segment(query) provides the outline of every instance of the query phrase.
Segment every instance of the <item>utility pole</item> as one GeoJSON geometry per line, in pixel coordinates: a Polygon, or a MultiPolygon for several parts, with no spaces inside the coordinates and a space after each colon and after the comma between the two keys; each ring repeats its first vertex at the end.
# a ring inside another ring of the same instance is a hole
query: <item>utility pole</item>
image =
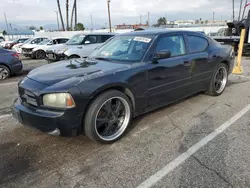
{"type": "Polygon", "coordinates": [[[150,25],[150,12],[148,12],[148,28],[150,25]]]}
{"type": "Polygon", "coordinates": [[[57,19],[57,23],[58,31],[60,30],[59,25],[59,24],[58,11],[54,11],[56,12],[57,19]]]}
{"type": "Polygon", "coordinates": [[[9,28],[7,20],[6,13],[4,12],[5,19],[6,25],[6,29],[9,30],[9,28]]]}
{"type": "Polygon", "coordinates": [[[235,20],[235,16],[234,7],[234,0],[232,0],[233,8],[233,22],[235,20]]]}
{"type": "Polygon", "coordinates": [[[142,15],[140,15],[140,24],[142,24],[142,15]]]}
{"type": "Polygon", "coordinates": [[[240,8],[239,12],[238,21],[240,21],[241,12],[242,8],[242,0],[240,2],[240,8]]]}
{"type": "Polygon", "coordinates": [[[75,29],[77,32],[77,0],[75,0],[75,29]]]}
{"type": "Polygon", "coordinates": [[[93,22],[92,13],[90,13],[91,23],[92,31],[93,29],[93,22]]]}
{"type": "Polygon", "coordinates": [[[107,0],[108,10],[109,24],[110,33],[112,33],[111,19],[110,12],[110,4],[111,0],[107,0]]]}

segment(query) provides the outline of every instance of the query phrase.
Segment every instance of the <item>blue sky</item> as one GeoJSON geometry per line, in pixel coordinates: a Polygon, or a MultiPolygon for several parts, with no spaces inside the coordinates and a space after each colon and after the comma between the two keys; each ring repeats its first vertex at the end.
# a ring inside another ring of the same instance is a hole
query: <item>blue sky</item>
{"type": "MultiPolygon", "coordinates": [[[[175,0],[177,1],[169,0],[111,0],[112,23],[115,25],[123,23],[139,23],[141,14],[143,22],[145,22],[147,18],[147,12],[151,12],[151,23],[154,23],[161,16],[166,16],[168,20],[183,19],[195,19],[199,18],[206,19],[212,19],[213,12],[215,12],[215,18],[220,20],[222,16],[222,20],[230,19],[232,15],[232,0],[175,0]]],[[[3,12],[6,12],[9,22],[13,24],[26,25],[37,25],[56,24],[56,15],[57,5],[56,0],[0,0],[0,9],[2,13],[0,16],[0,22],[4,23],[4,17],[3,12]]],[[[88,28],[90,25],[90,12],[92,15],[95,27],[105,26],[108,21],[107,12],[107,0],[78,0],[78,21],[84,23],[88,28]]],[[[65,0],[60,0],[64,16],[65,14],[65,0]]],[[[235,0],[236,8],[236,15],[239,6],[240,0],[235,0]]],[[[70,9],[72,6],[73,0],[69,0],[71,4],[70,9]]]]}

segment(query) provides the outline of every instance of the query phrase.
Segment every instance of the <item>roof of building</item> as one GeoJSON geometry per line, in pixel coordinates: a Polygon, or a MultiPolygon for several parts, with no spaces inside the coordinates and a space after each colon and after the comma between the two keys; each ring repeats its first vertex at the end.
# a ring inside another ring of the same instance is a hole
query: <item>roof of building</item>
{"type": "Polygon", "coordinates": [[[3,33],[3,35],[35,35],[34,31],[30,30],[4,30],[3,33]]]}

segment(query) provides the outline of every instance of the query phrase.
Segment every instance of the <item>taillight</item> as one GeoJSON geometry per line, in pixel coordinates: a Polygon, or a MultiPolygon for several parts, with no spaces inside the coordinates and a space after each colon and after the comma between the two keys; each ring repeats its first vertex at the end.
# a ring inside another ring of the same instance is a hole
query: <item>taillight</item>
{"type": "Polygon", "coordinates": [[[18,58],[19,60],[19,55],[17,53],[13,53],[12,56],[18,58]]]}

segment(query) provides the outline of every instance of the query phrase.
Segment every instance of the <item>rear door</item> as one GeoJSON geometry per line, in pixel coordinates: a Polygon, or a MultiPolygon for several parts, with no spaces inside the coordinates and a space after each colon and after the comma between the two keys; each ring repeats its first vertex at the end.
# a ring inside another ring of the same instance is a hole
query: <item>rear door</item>
{"type": "Polygon", "coordinates": [[[196,34],[192,35],[186,35],[189,53],[190,54],[189,56],[191,60],[191,70],[192,82],[193,84],[198,83],[200,83],[206,81],[211,77],[212,73],[212,69],[211,62],[209,62],[209,42],[206,38],[199,35],[194,35],[196,34]]]}
{"type": "Polygon", "coordinates": [[[102,35],[90,35],[86,36],[86,37],[84,41],[84,55],[81,56],[84,57],[82,56],[87,56],[90,55],[100,44],[101,46],[102,40],[102,35]]]}

